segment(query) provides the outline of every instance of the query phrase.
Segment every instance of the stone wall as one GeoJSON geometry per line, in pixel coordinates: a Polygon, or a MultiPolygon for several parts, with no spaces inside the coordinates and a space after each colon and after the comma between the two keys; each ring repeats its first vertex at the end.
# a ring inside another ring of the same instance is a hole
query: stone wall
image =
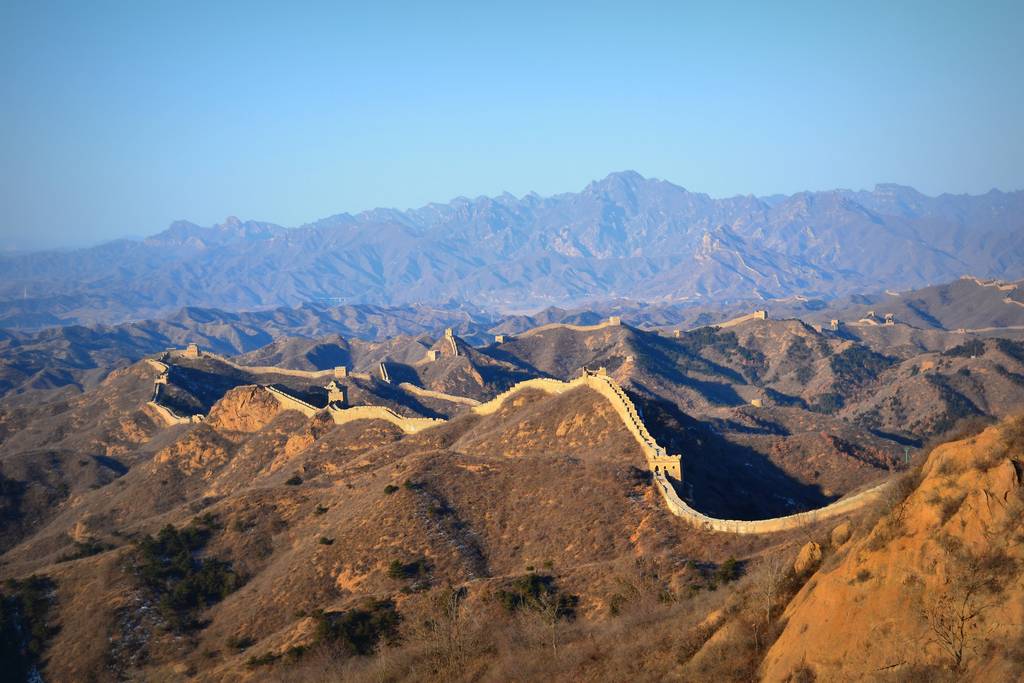
{"type": "Polygon", "coordinates": [[[330,406],[327,411],[337,425],[359,420],[384,420],[396,426],[406,433],[415,433],[446,423],[443,419],[416,417],[407,417],[399,415],[389,408],[381,406],[356,406],[341,409],[330,406]]]}
{"type": "Polygon", "coordinates": [[[516,336],[520,338],[527,337],[545,331],[553,329],[564,329],[576,331],[596,331],[608,327],[621,326],[621,318],[617,316],[613,316],[607,320],[594,325],[580,325],[565,323],[550,323],[533,328],[516,336]]]}
{"type": "Polygon", "coordinates": [[[308,417],[310,417],[323,410],[292,396],[272,386],[266,386],[266,388],[282,407],[288,410],[296,410],[308,417]]]}
{"type": "MultiPolygon", "coordinates": [[[[369,376],[364,373],[357,373],[349,372],[346,366],[340,366],[324,370],[315,370],[311,371],[285,368],[274,366],[248,366],[239,364],[226,357],[208,352],[201,354],[207,358],[213,359],[244,372],[255,374],[275,374],[315,380],[325,380],[335,378],[355,377],[368,378],[369,376]]],[[[176,355],[187,357],[199,357],[189,355],[186,351],[174,350],[167,353],[172,357],[176,355]]],[[[152,363],[163,363],[150,359],[146,359],[152,363]]]]}
{"type": "Polygon", "coordinates": [[[397,386],[409,393],[419,396],[433,398],[449,402],[473,406],[478,406],[480,402],[472,398],[444,393],[427,389],[408,383],[403,382],[397,386]]]}
{"type": "Polygon", "coordinates": [[[474,408],[473,413],[489,414],[498,410],[505,401],[521,391],[528,389],[535,389],[554,394],[560,394],[580,386],[590,387],[606,398],[637,441],[655,478],[655,484],[671,512],[693,526],[701,529],[740,534],[759,534],[792,530],[851,512],[879,499],[889,482],[815,510],[766,520],[732,520],[712,518],[693,509],[680,498],[666,477],[666,473],[681,481],[681,456],[668,455],[649,433],[632,401],[612,378],[599,374],[586,373],[580,377],[569,382],[546,379],[538,379],[522,382],[490,401],[474,408]]]}
{"type": "Polygon", "coordinates": [[[775,518],[760,520],[728,520],[709,517],[695,510],[680,499],[675,490],[661,472],[654,474],[656,485],[671,512],[695,527],[706,530],[740,534],[761,534],[793,530],[855,511],[867,504],[878,500],[891,483],[887,482],[848,498],[842,499],[822,508],[806,512],[775,518]]]}
{"type": "Polygon", "coordinates": [[[145,404],[165,425],[170,426],[195,423],[201,421],[202,416],[185,417],[174,414],[171,410],[155,401],[150,401],[145,404]]]}
{"type": "Polygon", "coordinates": [[[712,326],[724,329],[731,327],[753,320],[766,320],[768,317],[768,311],[762,309],[743,316],[719,323],[716,323],[712,326]]]}
{"type": "MultiPolygon", "coordinates": [[[[640,446],[658,489],[670,512],[697,528],[736,534],[758,534],[792,530],[851,512],[879,499],[888,486],[888,482],[816,510],[765,520],[729,520],[709,517],[693,509],[679,497],[666,476],[682,481],[681,456],[668,454],[649,433],[635,405],[618,383],[605,374],[584,371],[581,376],[568,382],[547,378],[538,378],[520,382],[487,402],[473,405],[471,411],[479,415],[494,414],[508,400],[523,391],[536,390],[557,395],[585,385],[606,398],[640,446]]],[[[364,419],[386,420],[406,433],[415,433],[446,423],[443,419],[405,417],[384,406],[356,406],[343,409],[332,405],[326,409],[337,425],[364,419]]],[[[265,387],[284,409],[296,410],[309,417],[323,411],[272,386],[265,387]]],[[[187,424],[195,420],[180,417],[155,402],[148,402],[148,406],[168,424],[187,424]]],[[[434,392],[407,384],[401,384],[407,391],[445,400],[473,404],[472,399],[434,392]]],[[[157,370],[167,365],[148,359],[157,370]]],[[[597,329],[610,325],[603,323],[588,329],[597,329]]]]}

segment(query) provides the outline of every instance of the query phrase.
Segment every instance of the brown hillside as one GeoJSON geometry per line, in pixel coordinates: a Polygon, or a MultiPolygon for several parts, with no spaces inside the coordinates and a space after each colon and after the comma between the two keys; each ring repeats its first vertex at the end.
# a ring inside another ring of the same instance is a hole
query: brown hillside
{"type": "Polygon", "coordinates": [[[849,544],[815,574],[787,608],[788,625],[767,656],[763,670],[766,681],[785,681],[794,671],[810,669],[821,680],[933,680],[947,676],[951,666],[961,680],[1019,680],[1022,674],[1020,624],[1024,622],[1024,589],[1019,582],[1019,566],[1024,557],[1024,526],[1020,523],[1024,500],[1021,478],[1024,455],[1024,423],[1019,418],[968,439],[940,446],[930,455],[906,501],[894,501],[892,507],[867,536],[849,544]]]}
{"type": "Polygon", "coordinates": [[[112,488],[83,495],[31,540],[6,554],[6,576],[45,571],[58,581],[56,620],[62,627],[49,648],[48,678],[75,681],[110,670],[130,679],[198,672],[206,680],[261,679],[267,673],[245,666],[250,657],[311,643],[313,609],[345,609],[368,597],[392,597],[401,611],[414,613],[432,591],[449,584],[464,585],[478,596],[530,567],[556,567],[559,584],[580,597],[580,614],[606,614],[611,596],[621,589],[613,577],[640,558],[663,567],[665,580],[679,588],[695,570],[684,559],[716,562],[757,549],[763,540],[698,533],[667,512],[650,484],[638,446],[602,397],[586,388],[555,397],[524,392],[490,416],[464,415],[441,427],[401,438],[390,426],[367,420],[343,425],[272,408],[257,389],[233,389],[213,408],[209,422],[189,428],[150,461],[130,470],[112,488]],[[154,597],[141,587],[133,569],[138,553],[130,541],[169,523],[183,526],[201,512],[217,524],[203,556],[225,560],[246,579],[245,585],[202,614],[209,624],[181,639],[152,610],[154,597]],[[388,575],[391,561],[409,562],[424,557],[423,586],[388,575]],[[63,559],[74,552],[73,540],[99,542],[112,549],[77,559],[63,559]],[[243,637],[255,642],[245,653],[231,647],[230,641],[243,637]],[[88,627],[78,615],[91,614],[88,627]]]}

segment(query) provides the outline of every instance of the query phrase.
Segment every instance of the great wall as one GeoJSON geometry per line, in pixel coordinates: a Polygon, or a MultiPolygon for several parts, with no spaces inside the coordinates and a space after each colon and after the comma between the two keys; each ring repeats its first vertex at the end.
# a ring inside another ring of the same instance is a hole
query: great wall
{"type": "Polygon", "coordinates": [[[179,416],[167,407],[159,403],[160,391],[161,387],[166,385],[168,381],[169,366],[165,363],[148,357],[145,362],[161,373],[154,381],[154,390],[151,400],[145,404],[166,426],[192,424],[202,421],[203,415],[179,416]]]}
{"type": "MultiPolygon", "coordinates": [[[[532,328],[514,336],[522,338],[531,336],[538,333],[554,329],[566,329],[566,330],[587,332],[600,330],[609,327],[621,326],[621,318],[617,316],[613,316],[608,319],[599,323],[591,325],[582,325],[566,323],[549,323],[532,328]]],[[[504,335],[500,335],[502,339],[504,342],[504,335]]]]}
{"type": "Polygon", "coordinates": [[[713,324],[713,326],[722,329],[726,329],[753,320],[765,320],[768,318],[768,314],[767,310],[757,310],[757,311],[725,321],[713,324]]]}
{"type": "MultiPolygon", "coordinates": [[[[584,368],[577,378],[566,382],[550,378],[536,378],[520,382],[486,402],[478,403],[472,399],[445,394],[403,383],[398,386],[415,395],[428,396],[471,406],[470,413],[481,416],[495,413],[510,399],[525,391],[535,390],[552,395],[560,395],[584,386],[595,391],[607,400],[639,445],[661,496],[670,512],[697,529],[736,534],[762,534],[794,530],[855,511],[879,499],[891,483],[887,482],[817,509],[780,517],[758,520],[733,520],[710,517],[694,509],[679,497],[669,478],[682,482],[682,456],[668,454],[649,432],[636,406],[618,383],[601,368],[592,372],[584,368]]],[[[413,434],[447,423],[445,419],[403,416],[384,406],[360,406],[342,407],[330,401],[325,408],[319,408],[271,385],[259,385],[267,390],[284,410],[295,410],[308,417],[325,411],[337,425],[360,420],[382,420],[394,425],[407,434],[413,434]]],[[[203,417],[181,418],[155,402],[160,383],[165,383],[169,365],[154,359],[145,360],[162,373],[155,382],[154,400],[147,403],[169,424],[186,424],[196,422],[203,417]]],[[[312,373],[303,372],[302,377],[338,378],[337,369],[312,373]]],[[[613,318],[605,323],[584,329],[598,329],[622,323],[613,318]]],[[[767,313],[759,311],[743,319],[765,319],[767,313]]],[[[270,367],[266,372],[282,374],[281,369],[270,367]]]]}

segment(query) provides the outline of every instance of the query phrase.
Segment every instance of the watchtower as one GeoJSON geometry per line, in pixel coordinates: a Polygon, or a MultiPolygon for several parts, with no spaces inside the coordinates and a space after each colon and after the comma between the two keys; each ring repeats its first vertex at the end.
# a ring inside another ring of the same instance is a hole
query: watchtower
{"type": "Polygon", "coordinates": [[[328,393],[328,405],[337,403],[344,405],[346,401],[345,387],[334,380],[331,380],[325,387],[328,393]]]}
{"type": "Polygon", "coordinates": [[[183,356],[187,358],[198,358],[200,355],[200,351],[197,343],[188,343],[184,352],[183,356]]]}
{"type": "Polygon", "coordinates": [[[335,378],[346,378],[348,375],[348,370],[347,366],[336,366],[333,373],[335,378]]]}
{"type": "Polygon", "coordinates": [[[613,326],[620,326],[622,323],[620,316],[610,316],[608,319],[608,325],[613,326]]]}
{"type": "Polygon", "coordinates": [[[661,473],[678,481],[682,482],[681,459],[681,455],[668,455],[663,448],[659,447],[657,452],[651,458],[651,465],[654,469],[654,473],[661,473]]]}

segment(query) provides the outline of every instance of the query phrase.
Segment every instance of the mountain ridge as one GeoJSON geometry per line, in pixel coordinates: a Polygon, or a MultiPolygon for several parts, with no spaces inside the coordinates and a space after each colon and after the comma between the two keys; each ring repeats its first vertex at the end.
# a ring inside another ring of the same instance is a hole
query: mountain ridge
{"type": "Polygon", "coordinates": [[[619,172],[588,184],[582,191],[543,197],[536,195],[462,198],[409,210],[374,209],[355,214],[337,214],[294,228],[232,217],[207,228],[183,220],[142,241],[121,240],[77,251],[0,255],[0,324],[18,328],[39,319],[66,322],[112,322],[161,315],[186,305],[240,310],[330,300],[346,303],[395,304],[459,300],[505,312],[618,297],[649,301],[767,299],[795,295],[830,297],[878,288],[911,288],[951,280],[966,272],[1012,280],[1024,276],[1024,192],[927,196],[905,186],[879,185],[872,191],[834,190],[760,199],[749,195],[718,199],[633,172],[619,172]]]}

